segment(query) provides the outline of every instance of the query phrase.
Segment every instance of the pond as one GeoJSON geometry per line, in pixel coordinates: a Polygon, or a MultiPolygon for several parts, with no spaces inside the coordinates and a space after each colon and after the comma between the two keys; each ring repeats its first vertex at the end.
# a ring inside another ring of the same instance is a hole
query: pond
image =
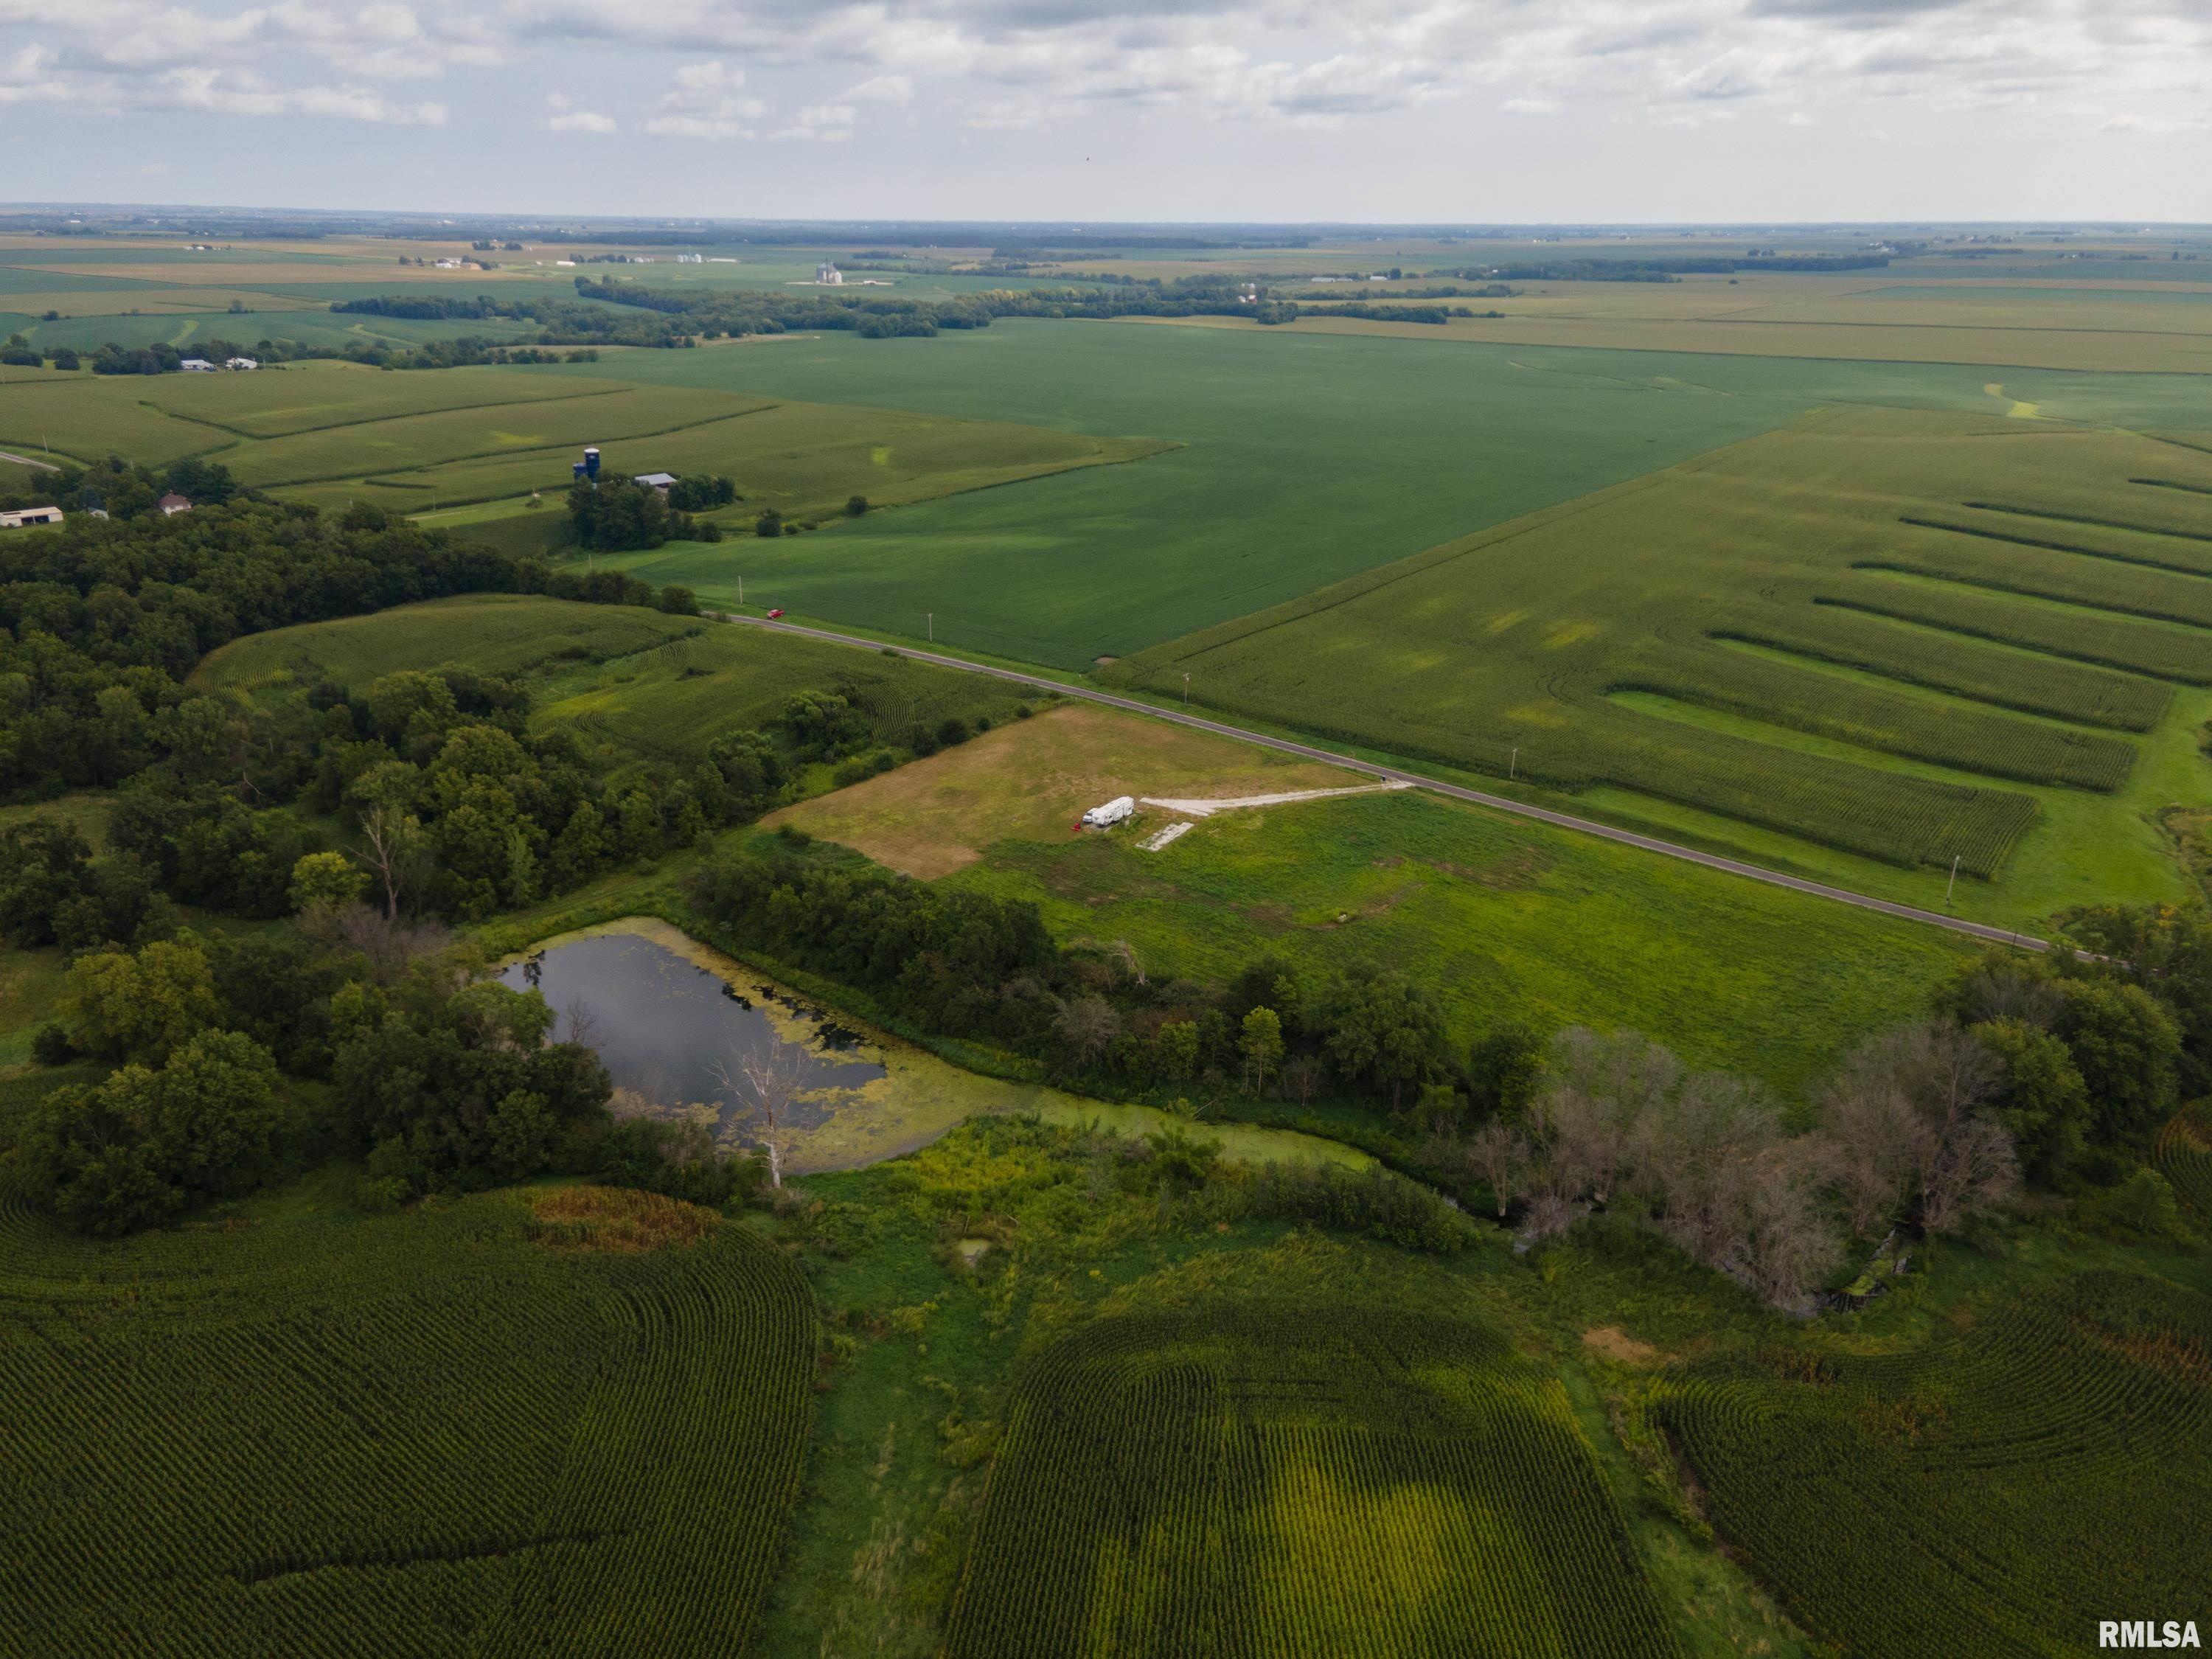
{"type": "Polygon", "coordinates": [[[725,1133],[745,1121],[741,1094],[721,1074],[739,1079],[739,1064],[748,1055],[780,1049],[798,1076],[790,1127],[817,1128],[855,1092],[888,1075],[884,1065],[869,1057],[860,1033],[755,975],[734,984],[696,957],[636,932],[605,932],[553,942],[505,968],[501,981],[514,988],[536,988],[556,1012],[558,1037],[586,1042],[599,1052],[628,1109],[690,1115],[708,1108],[725,1133]]]}
{"type": "MultiPolygon", "coordinates": [[[[1012,1112],[1138,1137],[1175,1121],[1152,1109],[1088,1100],[1039,1085],[1017,1083],[965,1071],[927,1051],[843,1018],[654,918],[629,918],[550,938],[501,965],[502,983],[540,991],[557,1015],[556,1036],[587,1042],[605,1060],[617,1088],[616,1112],[702,1121],[729,1148],[757,1145],[757,1127],[717,1073],[718,1064],[734,1074],[745,1051],[781,1053],[802,1075],[781,1140],[787,1175],[858,1167],[918,1149],[973,1115],[1012,1112]]],[[[1352,1148],[1315,1136],[1243,1125],[1199,1123],[1197,1133],[1223,1141],[1225,1156],[1247,1162],[1323,1160],[1361,1168],[1372,1160],[1352,1148]]]]}

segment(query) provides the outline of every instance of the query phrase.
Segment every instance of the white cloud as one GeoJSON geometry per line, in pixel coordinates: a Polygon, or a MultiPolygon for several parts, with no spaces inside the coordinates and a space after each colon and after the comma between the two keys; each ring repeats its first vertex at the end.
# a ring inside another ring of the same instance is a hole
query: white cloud
{"type": "Polygon", "coordinates": [[[605,114],[586,111],[577,111],[553,115],[547,119],[546,125],[550,131],[602,135],[613,133],[618,130],[616,119],[605,114]]]}
{"type": "Polygon", "coordinates": [[[887,74],[872,77],[848,89],[842,96],[849,100],[884,102],[903,106],[912,101],[914,89],[912,77],[901,74],[887,74]]]}
{"type": "Polygon", "coordinates": [[[659,100],[659,112],[647,122],[647,131],[656,135],[714,140],[751,138],[757,134],[747,124],[765,115],[769,106],[763,100],[741,92],[746,78],[744,68],[729,68],[720,60],[711,60],[678,67],[672,77],[675,88],[659,100]]]}
{"type": "MultiPolygon", "coordinates": [[[[2203,121],[2212,62],[2212,9],[2201,0],[658,0],[648,9],[589,0],[375,0],[367,6],[324,0],[0,0],[0,102],[54,102],[98,111],[173,108],[436,124],[446,106],[388,98],[374,88],[489,64],[556,78],[599,68],[653,75],[681,57],[644,124],[649,132],[718,140],[749,137],[769,110],[736,60],[766,76],[805,78],[804,97],[848,88],[776,129],[791,137],[851,131],[822,111],[911,104],[923,82],[940,82],[970,128],[1006,131],[1138,106],[1232,121],[1334,129],[1460,97],[1520,114],[1575,112],[1662,123],[1708,118],[1724,107],[1784,118],[1808,100],[1908,100],[1933,110],[2021,109],[2081,129],[2179,131],[2203,121]]],[[[603,131],[566,107],[563,131],[603,131]]]]}

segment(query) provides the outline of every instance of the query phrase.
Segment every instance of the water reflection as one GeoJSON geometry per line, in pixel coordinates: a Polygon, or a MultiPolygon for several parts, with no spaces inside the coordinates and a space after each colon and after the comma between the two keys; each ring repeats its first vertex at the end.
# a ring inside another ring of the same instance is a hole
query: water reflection
{"type": "Polygon", "coordinates": [[[801,1069],[800,1091],[787,1121],[794,1129],[817,1127],[855,1091],[886,1075],[883,1065],[862,1058],[864,1039],[827,1012],[768,985],[753,985],[750,995],[659,943],[629,933],[606,933],[565,941],[514,964],[501,975],[502,983],[539,989],[557,1016],[556,1036],[587,1043],[601,1055],[617,1086],[663,1112],[711,1104],[722,1131],[744,1133],[744,1114],[714,1073],[717,1061],[734,1070],[738,1055],[771,1044],[793,1051],[801,1069]],[[785,1018],[773,1021],[762,1003],[773,1003],[785,1018]]]}

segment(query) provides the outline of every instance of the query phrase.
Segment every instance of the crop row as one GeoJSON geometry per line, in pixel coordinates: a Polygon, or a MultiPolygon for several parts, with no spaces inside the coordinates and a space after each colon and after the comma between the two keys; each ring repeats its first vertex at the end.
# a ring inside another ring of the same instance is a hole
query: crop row
{"type": "Polygon", "coordinates": [[[809,1428],[816,1324],[809,1291],[783,1258],[734,1227],[694,1248],[622,1258],[555,1254],[527,1242],[514,1206],[486,1198],[443,1212],[341,1224],[177,1231],[112,1245],[61,1239],[0,1200],[0,1533],[18,1542],[0,1563],[11,1651],[33,1655],[641,1654],[738,1650],[747,1640],[775,1565],[809,1428]]]}
{"type": "Polygon", "coordinates": [[[1104,1652],[1123,1655],[1672,1655],[1678,1650],[1557,1382],[1528,1370],[1480,1327],[1350,1309],[1245,1303],[1112,1318],[1064,1338],[1023,1374],[948,1636],[953,1656],[1104,1652]]]}
{"type": "Polygon", "coordinates": [[[1601,778],[1638,791],[1771,828],[1894,864],[1948,866],[1955,856],[1964,872],[1992,878],[2037,816],[2034,799],[2009,790],[1961,785],[1887,771],[1646,714],[1620,709],[1600,732],[1609,739],[1593,758],[1601,778]]]}
{"type": "Polygon", "coordinates": [[[1868,614],[1828,605],[1750,617],[1716,629],[1712,635],[1928,687],[2000,708],[2131,732],[2149,731],[2162,717],[2172,699],[2171,688],[2154,680],[2048,657],[2033,657],[1932,632],[1903,627],[1868,614]]]}
{"type": "Polygon", "coordinates": [[[1959,769],[2025,781],[2111,792],[2123,784],[2135,758],[2134,746],[2118,738],[2068,730],[1988,710],[1962,709],[1903,690],[1878,687],[1739,653],[1715,652],[1624,679],[1623,689],[1643,689],[1842,741],[1959,769]]]}
{"type": "Polygon", "coordinates": [[[2196,1223],[2212,1226],[2212,1121],[2208,1121],[2205,1107],[2199,1104],[2170,1120],[2161,1131],[2154,1153],[2154,1162],[2196,1223]]]}
{"type": "Polygon", "coordinates": [[[2047,1286],[1953,1340],[1913,1356],[1831,1357],[1813,1381],[1790,1369],[1722,1362],[1693,1371],[1660,1401],[1658,1417],[1697,1474],[1712,1522],[1808,1628],[1853,1655],[2061,1655],[2094,1646],[2096,1622],[2120,1605],[2202,1620],[2209,1613],[2203,1564],[2212,1547],[2212,1302],[2166,1282],[2092,1273],[2047,1286]]]}

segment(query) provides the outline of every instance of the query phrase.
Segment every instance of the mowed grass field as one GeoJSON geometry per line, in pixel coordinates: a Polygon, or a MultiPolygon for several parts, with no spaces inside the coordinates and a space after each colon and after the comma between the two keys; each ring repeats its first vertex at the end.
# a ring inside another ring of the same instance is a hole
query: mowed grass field
{"type": "Polygon", "coordinates": [[[787,809],[776,817],[915,873],[1038,904],[1056,937],[1128,941],[1150,976],[1223,980],[1269,953],[1316,980],[1362,959],[1413,971],[1440,1000],[1456,1041],[1466,1043],[1508,1019],[1547,1030],[1572,1024],[1648,1031],[1694,1065],[1751,1073],[1794,1095],[1864,1031],[1908,1014],[1971,950],[1954,936],[1414,792],[1364,794],[1210,816],[1158,854],[1137,844],[1177,815],[1153,807],[1112,835],[1071,833],[1074,812],[1119,792],[1171,797],[1275,793],[1359,781],[1324,769],[1270,764],[1251,747],[1110,711],[1072,705],[868,781],[787,809]]]}
{"type": "Polygon", "coordinates": [[[325,1215],[295,1191],[233,1220],[100,1243],[58,1233],[1,1191],[0,1455],[0,1525],[12,1542],[0,1565],[9,1651],[35,1659],[113,1654],[333,1655],[659,1654],[744,1650],[775,1573],[812,1423],[818,1320],[805,1277],[782,1253],[740,1225],[644,1194],[537,1190],[462,1199],[378,1219],[325,1215]],[[611,1211],[661,1246],[641,1251],[593,1245],[611,1211]]]}
{"type": "Polygon", "coordinates": [[[1140,654],[1109,677],[1194,700],[1426,761],[1562,790],[1642,798],[1839,852],[1866,866],[1949,867],[1989,879],[2014,868],[2000,905],[2037,915],[2069,902],[2178,896],[2179,878],[2148,813],[2202,797],[2208,780],[2194,746],[2212,659],[2212,456],[2151,437],[2010,419],[1841,410],[1140,654]]]}
{"type": "Polygon", "coordinates": [[[890,655],[866,653],[793,635],[722,625],[630,607],[593,605],[532,596],[471,595],[249,636],[222,647],[199,665],[194,683],[268,698],[298,695],[324,678],[358,690],[384,673],[455,665],[523,680],[532,691],[538,726],[574,732],[593,757],[611,767],[646,758],[691,766],[725,733],[770,726],[793,694],[806,690],[835,691],[858,704],[880,742],[902,746],[918,729],[934,732],[946,719],[1010,720],[1024,702],[1015,686],[890,655]]]}
{"type": "MultiPolygon", "coordinates": [[[[1784,425],[1820,406],[1840,404],[2004,413],[2028,401],[2051,418],[2184,429],[2204,424],[2204,382],[2192,376],[1996,374],[1980,368],[1469,345],[1242,327],[1220,330],[1018,320],[927,341],[804,338],[526,371],[559,378],[623,377],[821,403],[853,404],[1172,441],[1183,447],[1134,467],[1100,469],[878,516],[836,528],[834,554],[811,542],[745,550],[746,597],[809,614],[919,637],[933,611],[938,641],[1074,670],[1291,599],[1348,576],[1784,425]]],[[[725,549],[671,547],[633,560],[641,574],[734,599],[725,549]]]]}

